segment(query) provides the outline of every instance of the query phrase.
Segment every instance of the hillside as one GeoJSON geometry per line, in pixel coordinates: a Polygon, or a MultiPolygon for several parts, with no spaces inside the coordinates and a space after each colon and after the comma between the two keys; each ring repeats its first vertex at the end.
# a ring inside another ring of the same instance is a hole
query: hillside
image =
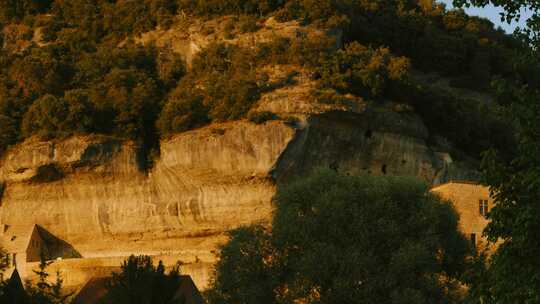
{"type": "MultiPolygon", "coordinates": [[[[311,1],[307,0],[271,1],[158,1],[27,1],[9,3],[0,9],[3,48],[0,52],[0,145],[1,223],[9,226],[38,224],[73,246],[85,258],[123,257],[133,252],[172,256],[191,264],[197,285],[206,287],[219,245],[226,240],[225,232],[240,225],[260,222],[268,223],[272,213],[272,198],[278,186],[321,166],[352,175],[366,174],[413,175],[435,185],[453,179],[476,179],[480,153],[489,148],[499,149],[506,155],[513,154],[513,129],[504,119],[504,109],[512,101],[498,94],[498,86],[534,85],[536,66],[519,67],[520,52],[527,49],[485,20],[466,16],[462,11],[448,11],[432,1],[390,1],[382,7],[378,1],[311,1]]],[[[68,277],[74,286],[88,278],[68,277]]]]}

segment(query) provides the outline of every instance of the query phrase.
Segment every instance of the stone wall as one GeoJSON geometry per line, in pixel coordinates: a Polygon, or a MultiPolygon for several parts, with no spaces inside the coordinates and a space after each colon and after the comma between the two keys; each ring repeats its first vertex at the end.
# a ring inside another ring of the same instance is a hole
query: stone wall
{"type": "Polygon", "coordinates": [[[483,232],[488,223],[486,217],[480,214],[479,201],[482,200],[488,200],[489,209],[493,208],[493,200],[490,195],[488,187],[477,184],[478,183],[462,182],[457,181],[455,182],[451,182],[434,187],[431,191],[439,195],[444,199],[451,201],[456,210],[460,216],[459,227],[465,236],[469,239],[471,238],[471,234],[475,234],[477,242],[476,246],[483,247],[487,246],[487,240],[482,237],[483,232]]]}

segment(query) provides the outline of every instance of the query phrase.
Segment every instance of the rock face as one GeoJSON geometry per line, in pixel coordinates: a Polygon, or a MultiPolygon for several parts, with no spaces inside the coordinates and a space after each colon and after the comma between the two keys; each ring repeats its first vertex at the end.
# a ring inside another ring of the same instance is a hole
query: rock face
{"type": "Polygon", "coordinates": [[[1,199],[1,224],[6,225],[39,225],[57,237],[69,243],[85,258],[101,258],[126,256],[134,253],[177,257],[185,262],[204,265],[198,268],[195,280],[202,289],[207,284],[219,245],[226,241],[226,231],[242,225],[270,221],[272,210],[272,199],[278,185],[318,167],[327,167],[350,174],[385,174],[418,176],[431,183],[437,183],[452,178],[450,171],[464,173],[454,168],[448,155],[432,151],[425,142],[427,133],[419,120],[411,115],[340,112],[336,111],[311,116],[295,125],[276,121],[257,125],[246,122],[235,122],[212,126],[184,133],[161,143],[161,155],[152,170],[144,172],[138,162],[138,147],[132,142],[96,136],[76,137],[61,141],[28,141],[10,150],[0,162],[0,180],[4,190],[1,199]]]}
{"type": "MultiPolygon", "coordinates": [[[[55,263],[54,270],[62,270],[66,284],[73,286],[82,285],[94,275],[103,275],[117,267],[125,257],[134,254],[148,254],[163,260],[171,267],[178,259],[185,263],[184,270],[191,274],[199,288],[204,289],[210,280],[218,249],[227,239],[226,232],[242,225],[271,222],[272,200],[278,187],[319,167],[326,167],[348,174],[383,174],[416,176],[434,184],[470,175],[469,170],[453,163],[448,153],[434,150],[427,144],[428,132],[420,119],[410,112],[396,111],[390,106],[370,106],[363,98],[345,95],[338,104],[318,101],[311,94],[317,83],[311,72],[297,65],[270,65],[257,72],[265,73],[273,83],[286,84],[264,94],[252,110],[275,113],[285,119],[257,125],[243,121],[212,125],[202,129],[186,132],[161,142],[161,152],[152,169],[147,172],[140,163],[140,148],[133,142],[100,136],[79,136],[59,141],[29,140],[11,149],[0,159],[0,225],[23,227],[37,225],[72,246],[83,258],[55,263]]],[[[249,47],[277,36],[293,38],[306,33],[310,35],[334,35],[339,44],[339,33],[327,33],[292,22],[280,24],[269,18],[262,29],[254,33],[238,34],[231,40],[221,34],[224,20],[194,21],[185,30],[173,29],[152,31],[139,37],[139,42],[170,48],[183,56],[188,64],[199,51],[210,43],[224,41],[249,47]]]]}

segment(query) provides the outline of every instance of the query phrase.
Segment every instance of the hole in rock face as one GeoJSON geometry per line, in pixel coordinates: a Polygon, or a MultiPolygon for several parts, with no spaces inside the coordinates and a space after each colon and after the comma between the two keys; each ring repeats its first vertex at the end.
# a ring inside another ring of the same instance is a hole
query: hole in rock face
{"type": "Polygon", "coordinates": [[[365,132],[365,135],[364,133],[365,138],[370,139],[373,137],[373,131],[369,129],[365,132]]]}
{"type": "Polygon", "coordinates": [[[381,169],[382,173],[386,175],[387,173],[387,165],[385,165],[387,164],[383,165],[381,169]]]}
{"type": "Polygon", "coordinates": [[[338,172],[339,166],[337,162],[332,162],[334,163],[330,164],[329,168],[334,171],[337,172],[338,172]]]}
{"type": "Polygon", "coordinates": [[[56,164],[47,164],[49,165],[44,165],[38,168],[35,175],[32,179],[33,182],[41,183],[45,183],[57,181],[63,178],[64,177],[64,173],[60,167],[56,164]]]}
{"type": "Polygon", "coordinates": [[[4,193],[6,189],[6,184],[1,182],[0,183],[0,208],[2,205],[2,201],[4,193]]]}

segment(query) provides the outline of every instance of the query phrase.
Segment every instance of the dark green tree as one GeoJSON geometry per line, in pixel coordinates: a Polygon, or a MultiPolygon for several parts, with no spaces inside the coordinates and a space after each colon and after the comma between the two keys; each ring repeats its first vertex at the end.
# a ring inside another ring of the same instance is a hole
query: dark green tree
{"type": "Polygon", "coordinates": [[[175,90],[164,107],[157,123],[158,129],[161,135],[166,136],[172,135],[202,126],[209,122],[208,109],[203,104],[203,97],[189,92],[183,92],[179,90],[175,90]]]}
{"type": "Polygon", "coordinates": [[[148,304],[183,304],[179,301],[173,302],[173,298],[178,289],[180,281],[180,269],[178,265],[167,274],[163,263],[159,262],[158,267],[154,266],[151,258],[147,256],[131,256],[122,264],[120,273],[114,273],[111,279],[107,284],[107,292],[102,302],[105,304],[129,304],[133,303],[148,304]]]}
{"type": "Polygon", "coordinates": [[[38,276],[38,280],[35,285],[29,284],[26,287],[29,301],[28,304],[67,304],[69,299],[73,294],[64,294],[62,290],[63,286],[63,281],[60,273],[57,273],[57,277],[55,283],[50,283],[47,279],[51,276],[47,271],[47,269],[53,262],[46,259],[46,253],[41,250],[39,269],[33,272],[38,276]]]}
{"type": "Polygon", "coordinates": [[[341,92],[351,92],[361,95],[365,95],[369,97],[379,97],[395,82],[403,81],[407,76],[410,64],[408,59],[404,57],[396,57],[391,54],[389,49],[385,48],[374,49],[355,42],[346,46],[343,50],[339,50],[328,59],[323,61],[318,71],[321,75],[321,86],[335,89],[341,92]]]}
{"type": "Polygon", "coordinates": [[[222,248],[220,261],[216,269],[217,276],[212,289],[209,295],[209,302],[214,304],[241,303],[252,303],[269,304],[276,303],[276,297],[275,290],[280,284],[277,271],[279,268],[275,264],[277,261],[277,253],[272,243],[272,237],[264,227],[256,226],[241,228],[231,232],[231,239],[227,245],[222,248]]]}
{"type": "Polygon", "coordinates": [[[48,137],[59,135],[64,131],[66,119],[68,111],[68,104],[62,99],[60,99],[52,95],[46,95],[35,101],[24,116],[22,123],[22,132],[25,137],[29,137],[35,134],[36,135],[48,137]]]}
{"type": "MultiPolygon", "coordinates": [[[[503,157],[499,151],[492,150],[485,154],[483,165],[485,172],[485,181],[489,186],[496,203],[489,214],[490,223],[484,232],[492,242],[498,242],[499,247],[487,263],[487,268],[477,280],[474,289],[478,300],[484,303],[540,303],[540,279],[537,275],[537,270],[540,266],[538,258],[540,254],[540,242],[537,237],[540,232],[540,220],[536,215],[540,210],[540,164],[538,156],[540,149],[540,110],[539,87],[532,85],[525,79],[512,83],[497,82],[498,95],[507,106],[506,115],[516,127],[517,139],[517,153],[511,158],[503,157]]],[[[482,0],[474,1],[453,1],[457,4],[478,5],[483,6],[490,3],[504,8],[506,12],[505,20],[511,20],[519,15],[521,9],[529,8],[534,12],[528,24],[526,42],[531,43],[539,36],[538,24],[540,1],[532,0],[482,0]]],[[[533,46],[519,59],[530,66],[535,66],[538,59],[538,49],[533,46]]]]}
{"type": "Polygon", "coordinates": [[[9,266],[11,261],[8,254],[4,250],[3,248],[0,248],[0,303],[13,303],[28,304],[29,299],[24,289],[22,282],[5,276],[5,271],[9,266]]]}
{"type": "Polygon", "coordinates": [[[458,216],[448,202],[444,202],[428,192],[427,185],[410,178],[354,177],[340,175],[332,171],[323,170],[307,178],[280,189],[276,198],[277,209],[271,230],[260,227],[243,228],[233,232],[231,241],[224,247],[216,270],[217,274],[210,297],[212,303],[334,303],[436,303],[459,302],[462,298],[458,280],[465,269],[468,246],[466,241],[457,229],[458,216]]]}

